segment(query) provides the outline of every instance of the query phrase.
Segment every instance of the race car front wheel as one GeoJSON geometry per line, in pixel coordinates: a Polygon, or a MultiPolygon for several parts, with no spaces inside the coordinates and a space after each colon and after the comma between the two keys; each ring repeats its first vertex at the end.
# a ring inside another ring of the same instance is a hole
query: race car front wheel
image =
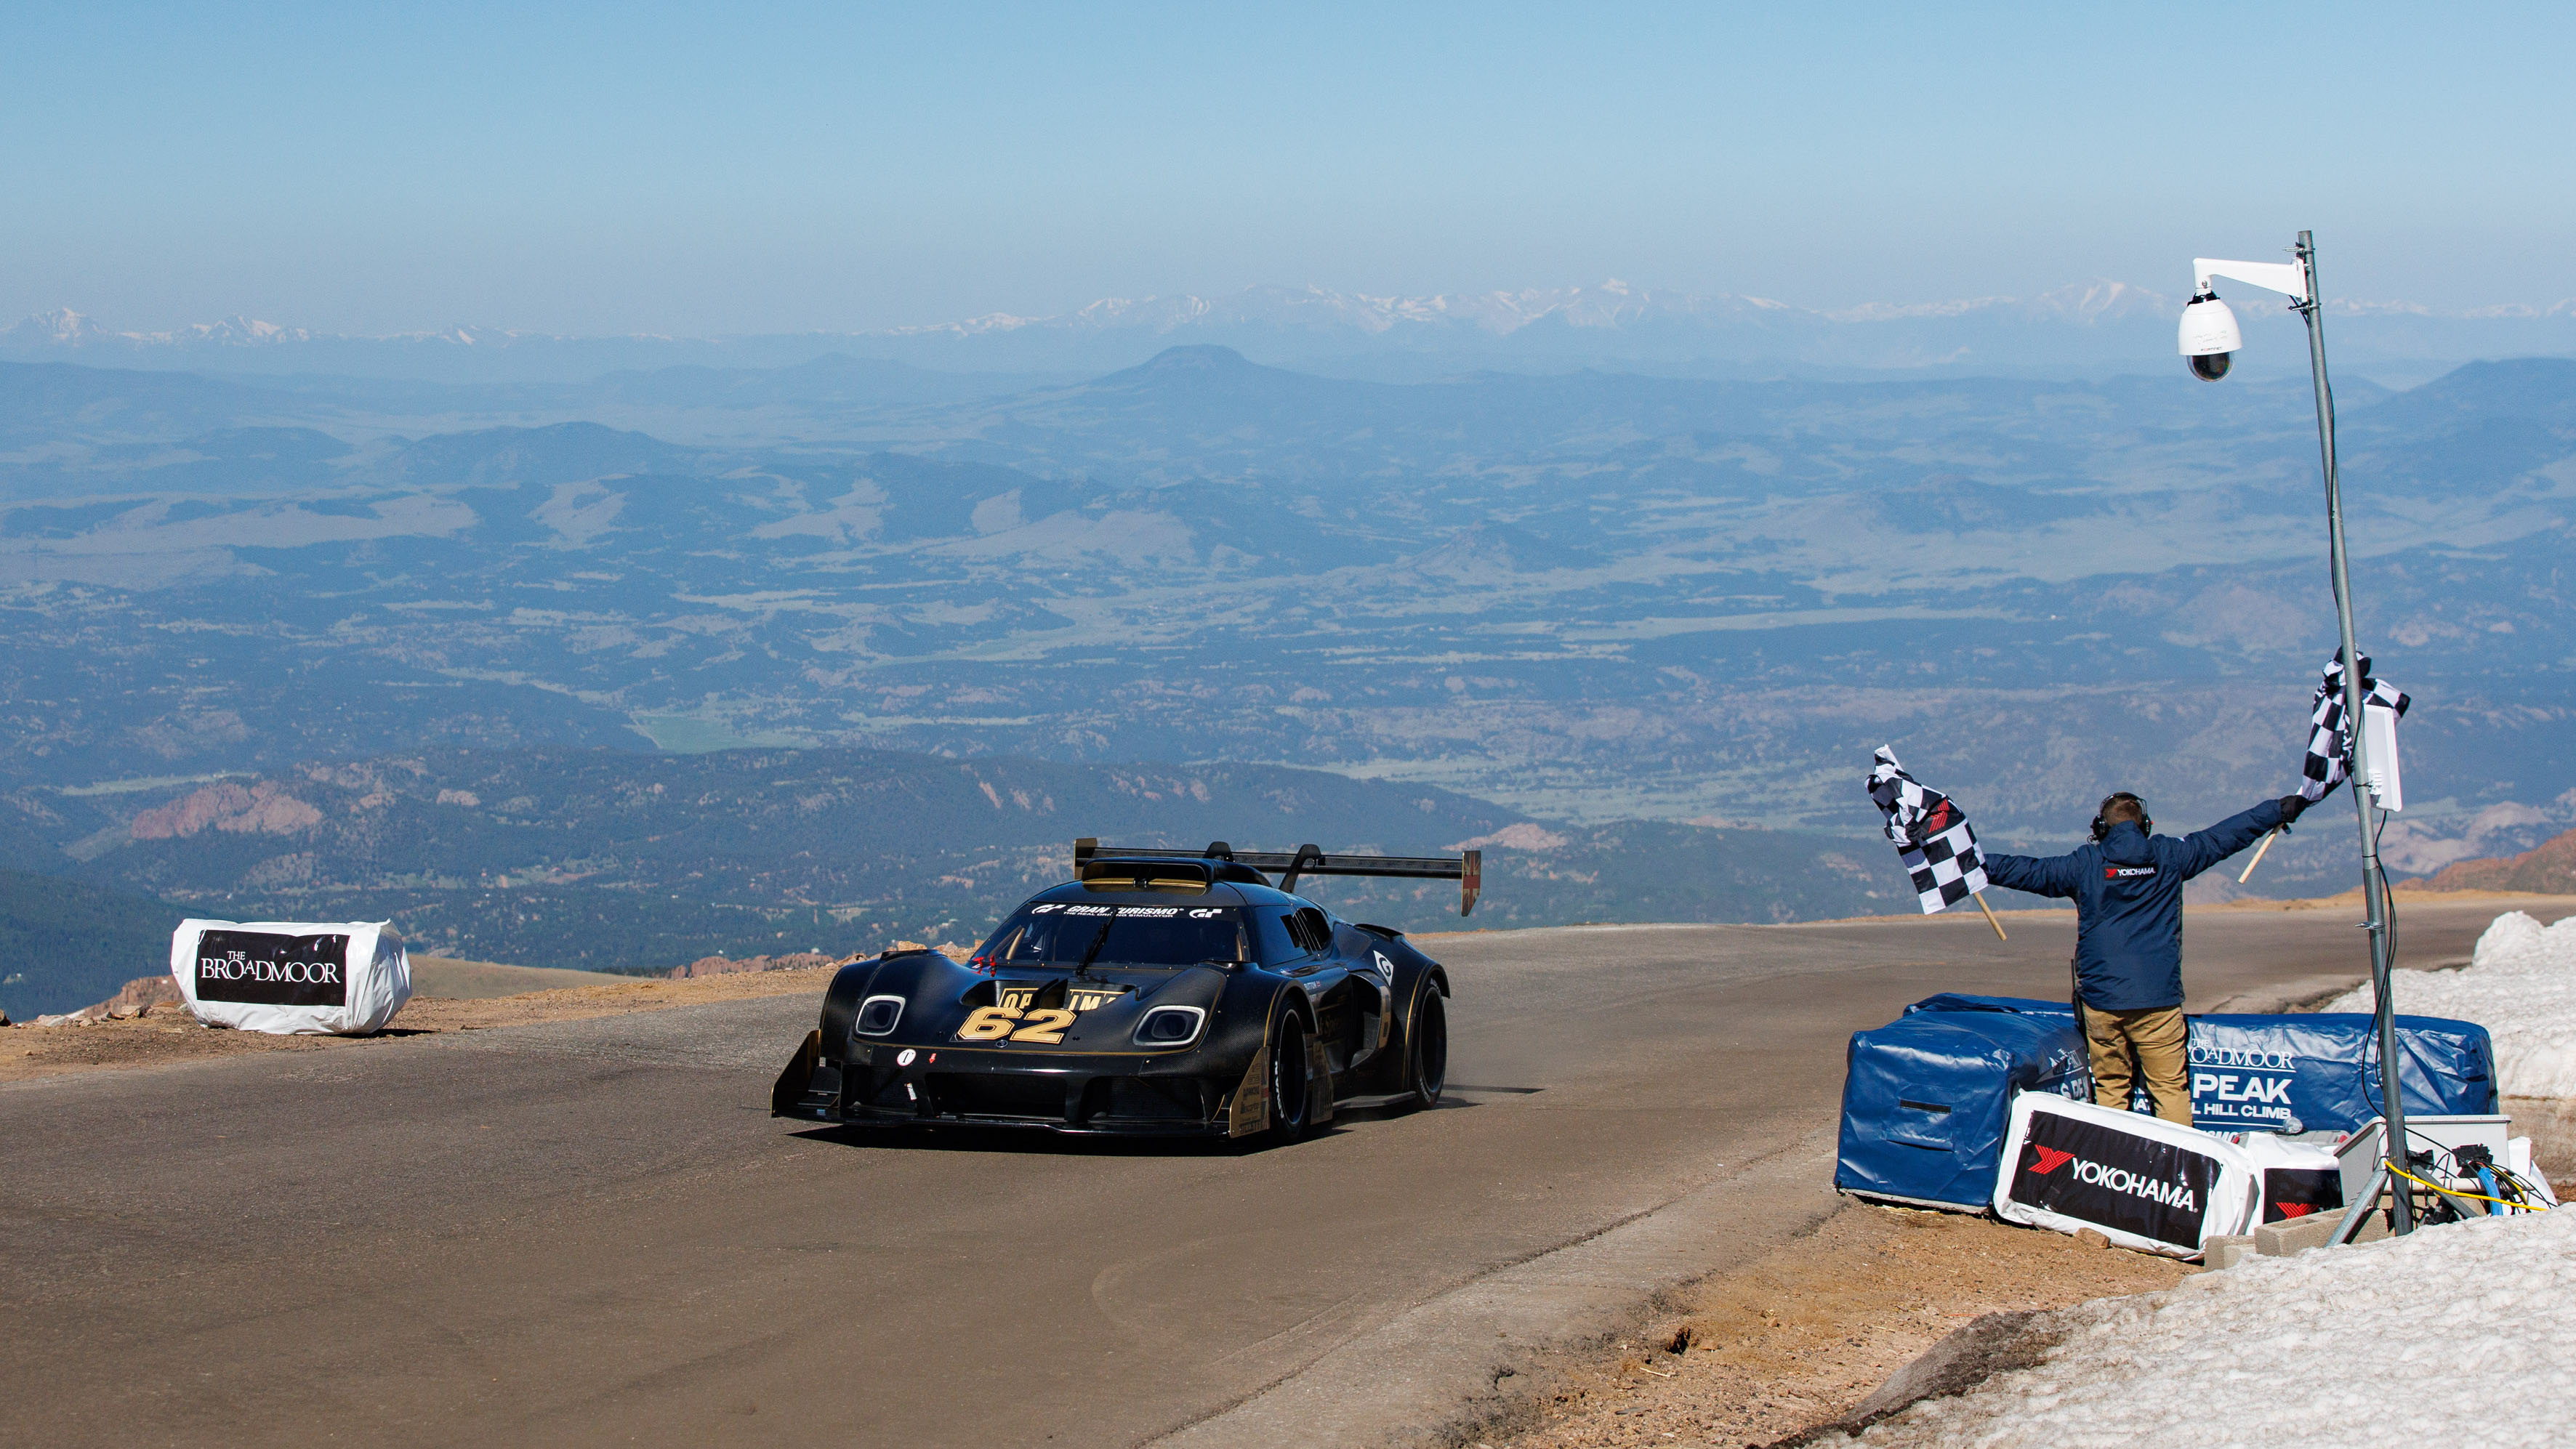
{"type": "Polygon", "coordinates": [[[1401,1100],[1409,1107],[1417,1109],[1436,1107],[1445,1085],[1447,1047],[1443,999],[1435,985],[1425,989],[1423,999],[1416,1008],[1410,1028],[1406,1064],[1406,1093],[1401,1100]]]}
{"type": "Polygon", "coordinates": [[[1307,1034],[1302,1020],[1293,1014],[1283,1017],[1272,1048],[1270,1083],[1273,1107],[1273,1140],[1281,1145],[1299,1140],[1307,1129],[1310,1112],[1310,1082],[1307,1034]]]}

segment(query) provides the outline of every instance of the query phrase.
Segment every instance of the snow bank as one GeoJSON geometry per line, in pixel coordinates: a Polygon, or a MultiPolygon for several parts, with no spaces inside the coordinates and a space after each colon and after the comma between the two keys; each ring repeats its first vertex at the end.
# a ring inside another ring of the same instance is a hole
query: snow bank
{"type": "MultiPolygon", "coordinates": [[[[2509,1096],[2576,1098],[2576,916],[2545,927],[2523,911],[2501,914],[2476,942],[2471,966],[2455,972],[2401,972],[2395,982],[2398,1012],[2466,1020],[2489,1029],[2502,1092],[2509,1096]]],[[[2373,993],[2367,984],[2321,1008],[2329,1012],[2371,1012],[2374,1008],[2373,993]]]]}
{"type": "Polygon", "coordinates": [[[1881,1445],[2122,1446],[2140,1443],[2545,1445],[2565,1442],[2576,1399],[2566,1368],[2576,1362],[2576,1209],[2438,1227],[2364,1246],[2250,1260],[2162,1293],[2092,1301],[2055,1316],[2071,1332],[2036,1367],[1995,1377],[1957,1398],[1926,1401],[1866,1431],[1862,1442],[1881,1445]]]}

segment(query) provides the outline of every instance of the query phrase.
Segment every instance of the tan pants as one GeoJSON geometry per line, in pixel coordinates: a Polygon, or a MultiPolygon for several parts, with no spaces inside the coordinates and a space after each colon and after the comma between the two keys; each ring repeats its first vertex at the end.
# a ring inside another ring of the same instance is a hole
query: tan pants
{"type": "Polygon", "coordinates": [[[2189,1126],[2192,1116],[2186,1053],[2186,1023],[2180,1007],[2107,1012],[2087,1006],[2080,1008],[2097,1105],[2127,1110],[2135,1078],[2142,1074],[2159,1118],[2189,1126]]]}

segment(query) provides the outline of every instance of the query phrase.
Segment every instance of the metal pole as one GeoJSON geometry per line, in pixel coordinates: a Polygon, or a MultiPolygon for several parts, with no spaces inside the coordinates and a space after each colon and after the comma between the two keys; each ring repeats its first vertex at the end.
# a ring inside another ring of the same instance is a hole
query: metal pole
{"type": "MultiPolygon", "coordinates": [[[[2337,461],[2334,418],[2321,325],[2322,313],[2312,232],[2300,231],[2296,251],[2303,265],[2307,296],[2298,306],[2307,324],[2329,521],[2331,570],[2344,666],[2344,729],[2353,756],[2349,786],[2356,807],[2363,866],[2363,889],[2375,1001],[2374,1019],[2383,1076],[2383,1147],[2387,1164],[2403,1168],[2409,1139],[2405,1124],[2393,1006],[2388,926],[2384,913],[2384,879],[2371,825],[2362,734],[2363,684],[2353,619],[2337,461]]],[[[2401,1236],[2412,1230],[2412,1202],[2403,1179],[2391,1178],[2392,1232],[2401,1236]]]]}
{"type": "Polygon", "coordinates": [[[2342,1246],[2352,1241],[2363,1227],[2382,1193],[2394,1180],[2384,1160],[2376,1169],[2369,1185],[2346,1209],[2336,1228],[2328,1240],[2328,1246],[2342,1246]]]}

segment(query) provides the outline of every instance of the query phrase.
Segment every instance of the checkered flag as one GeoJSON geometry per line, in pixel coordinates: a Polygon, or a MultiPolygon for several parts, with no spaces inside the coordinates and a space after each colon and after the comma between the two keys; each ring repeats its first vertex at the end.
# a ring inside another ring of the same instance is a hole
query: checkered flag
{"type": "MultiPolygon", "coordinates": [[[[2344,670],[2341,650],[2323,667],[2321,681],[2312,698],[2310,735],[2303,763],[2300,795],[2312,802],[2322,799],[2349,776],[2353,755],[2353,741],[2344,721],[2344,670]]],[[[2410,697],[2390,684],[2372,678],[2370,656],[2360,657],[2364,708],[2375,705],[2392,709],[2401,719],[2411,702],[2410,697]]]]}
{"type": "Polygon", "coordinates": [[[1988,883],[1976,838],[1964,815],[1949,798],[1920,784],[1903,769],[1888,747],[1878,748],[1866,790],[1887,818],[1884,832],[1898,849],[1926,915],[1939,912],[1986,889],[1988,883]]]}

